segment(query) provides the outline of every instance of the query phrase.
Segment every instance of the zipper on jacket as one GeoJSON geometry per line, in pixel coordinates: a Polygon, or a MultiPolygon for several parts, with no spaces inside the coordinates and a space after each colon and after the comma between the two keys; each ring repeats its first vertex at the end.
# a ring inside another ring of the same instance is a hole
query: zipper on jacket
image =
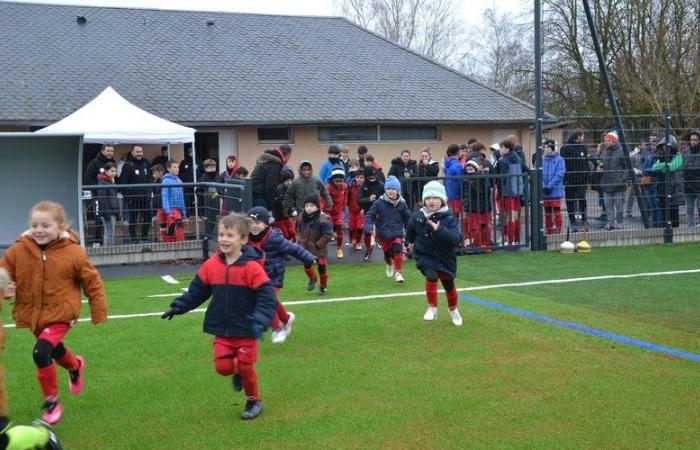
{"type": "Polygon", "coordinates": [[[47,259],[46,251],[42,249],[41,254],[42,276],[40,305],[40,309],[39,314],[37,320],[37,325],[40,321],[44,306],[44,291],[46,274],[45,273],[45,266],[47,259]]]}

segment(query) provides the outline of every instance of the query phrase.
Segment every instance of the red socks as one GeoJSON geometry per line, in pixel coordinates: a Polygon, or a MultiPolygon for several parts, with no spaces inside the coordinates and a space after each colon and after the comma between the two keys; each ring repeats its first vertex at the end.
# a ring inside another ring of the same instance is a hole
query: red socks
{"type": "Polygon", "coordinates": [[[37,376],[44,398],[52,396],[53,397],[57,397],[58,389],[57,383],[56,368],[55,364],[52,363],[49,367],[41,368],[37,369],[37,376]]]}
{"type": "Polygon", "coordinates": [[[286,324],[289,320],[289,316],[282,303],[282,302],[278,301],[277,308],[277,312],[276,317],[278,317],[280,321],[286,324]]]}
{"type": "Polygon", "coordinates": [[[253,364],[245,362],[238,362],[238,373],[240,373],[243,386],[245,394],[248,399],[260,400],[259,392],[258,388],[257,375],[254,368],[253,364]]]}
{"type": "Polygon", "coordinates": [[[403,258],[403,256],[401,252],[396,252],[398,253],[394,253],[393,258],[394,267],[396,272],[401,272],[402,268],[403,258]]]}
{"type": "Polygon", "coordinates": [[[438,301],[438,284],[436,280],[434,282],[426,280],[425,288],[428,302],[431,307],[437,307],[438,301]]]}
{"type": "Polygon", "coordinates": [[[373,249],[372,246],[371,239],[371,235],[367,234],[364,234],[364,242],[366,250],[367,251],[371,253],[373,249]]]}
{"type": "Polygon", "coordinates": [[[70,351],[66,347],[65,351],[65,355],[60,359],[56,359],[55,362],[62,367],[68,370],[77,369],[79,365],[78,361],[70,351]]]}
{"type": "Polygon", "coordinates": [[[324,272],[320,276],[320,287],[325,288],[327,287],[328,274],[324,272]]]}
{"type": "Polygon", "coordinates": [[[310,278],[317,278],[316,273],[312,265],[308,267],[304,267],[304,271],[306,275],[310,278]]]}
{"type": "Polygon", "coordinates": [[[360,243],[362,240],[363,230],[361,229],[357,229],[356,231],[355,229],[354,239],[356,243],[360,243]]]}
{"type": "Polygon", "coordinates": [[[457,308],[458,300],[458,293],[456,289],[452,289],[452,290],[446,292],[446,294],[448,302],[448,308],[451,310],[457,308]]]}
{"type": "Polygon", "coordinates": [[[341,227],[341,230],[340,230],[336,232],[336,236],[337,248],[342,248],[342,245],[344,237],[344,233],[341,227]]]}

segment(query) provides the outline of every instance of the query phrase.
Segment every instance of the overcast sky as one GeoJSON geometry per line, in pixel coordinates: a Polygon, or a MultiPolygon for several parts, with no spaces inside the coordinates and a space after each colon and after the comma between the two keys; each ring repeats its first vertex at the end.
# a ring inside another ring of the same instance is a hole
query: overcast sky
{"type": "MultiPolygon", "coordinates": [[[[51,4],[71,4],[101,6],[111,6],[174,9],[199,10],[258,13],[292,15],[321,15],[325,16],[338,15],[336,4],[341,0],[213,0],[21,0],[25,2],[51,4]]],[[[468,24],[473,24],[479,21],[484,10],[495,5],[500,13],[507,12],[520,13],[525,7],[530,7],[533,2],[529,0],[456,0],[460,7],[460,14],[468,24]]]]}

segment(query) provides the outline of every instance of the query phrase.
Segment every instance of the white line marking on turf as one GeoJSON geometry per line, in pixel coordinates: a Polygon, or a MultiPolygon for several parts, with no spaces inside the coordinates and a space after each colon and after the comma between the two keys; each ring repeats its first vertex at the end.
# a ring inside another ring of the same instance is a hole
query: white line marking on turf
{"type": "MultiPolygon", "coordinates": [[[[511,287],[519,287],[549,284],[558,284],[611,279],[622,279],[646,277],[676,275],[700,273],[700,269],[658,272],[650,272],[631,274],[596,276],[560,279],[545,280],[487,285],[467,287],[456,289],[461,292],[484,290],[511,287]]],[[[283,305],[296,305],[317,304],[378,299],[386,299],[424,295],[425,291],[415,291],[417,292],[396,293],[349,297],[326,298],[322,299],[294,301],[285,301],[283,305]]],[[[127,314],[108,316],[109,320],[132,318],[160,316],[163,312],[127,314]]],[[[171,294],[162,294],[149,296],[150,298],[161,297],[171,297],[180,295],[180,293],[175,293],[171,294]]],[[[189,312],[205,312],[206,308],[198,308],[189,312]]],[[[4,328],[15,328],[15,324],[5,324],[4,328]]],[[[81,318],[77,322],[85,322],[90,321],[90,318],[81,318]]],[[[438,292],[444,292],[443,289],[438,292]]]]}
{"type": "Polygon", "coordinates": [[[164,281],[170,284],[179,284],[179,282],[170,275],[165,275],[161,277],[164,281]]]}

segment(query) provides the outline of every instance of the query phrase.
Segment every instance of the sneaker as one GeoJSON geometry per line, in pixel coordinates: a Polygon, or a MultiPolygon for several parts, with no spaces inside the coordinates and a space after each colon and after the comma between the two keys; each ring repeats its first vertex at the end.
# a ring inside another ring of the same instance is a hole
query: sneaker
{"type": "Polygon", "coordinates": [[[322,296],[326,294],[327,290],[325,287],[321,286],[320,285],[319,291],[319,295],[323,295],[322,296]]]}
{"type": "Polygon", "coordinates": [[[462,326],[463,322],[462,318],[458,310],[459,309],[454,308],[456,309],[450,311],[451,320],[454,326],[462,326]]]}
{"type": "Polygon", "coordinates": [[[385,271],[387,278],[390,278],[394,276],[394,271],[395,273],[394,266],[392,265],[387,264],[386,267],[386,271],[385,271]]]}
{"type": "Polygon", "coordinates": [[[396,283],[402,283],[405,281],[401,273],[400,272],[396,272],[395,275],[395,279],[396,283]]]}
{"type": "Polygon", "coordinates": [[[338,248],[336,252],[336,258],[339,259],[343,259],[344,257],[343,251],[342,248],[338,248]]]}
{"type": "Polygon", "coordinates": [[[358,242],[359,243],[356,243],[354,248],[356,249],[354,250],[362,250],[362,244],[358,242]]]}
{"type": "Polygon", "coordinates": [[[363,260],[367,262],[371,260],[371,252],[367,251],[366,250],[363,260]]]}
{"type": "Polygon", "coordinates": [[[307,291],[311,291],[314,289],[317,282],[317,278],[310,278],[308,283],[307,286],[307,291]]]}
{"type": "Polygon", "coordinates": [[[43,410],[42,419],[49,424],[53,425],[59,422],[62,416],[62,406],[55,397],[48,397],[45,401],[43,406],[43,410]]]}
{"type": "Polygon", "coordinates": [[[436,319],[437,317],[437,307],[429,306],[426,312],[423,317],[423,320],[428,321],[432,321],[436,319]]]}
{"type": "Polygon", "coordinates": [[[283,328],[281,327],[276,329],[272,330],[272,335],[271,340],[272,344],[280,344],[285,342],[287,336],[283,328]]]}
{"type": "Polygon", "coordinates": [[[40,428],[44,429],[47,433],[49,438],[48,442],[45,447],[46,450],[62,450],[62,447],[51,425],[44,421],[39,419],[32,421],[32,426],[36,428],[40,428]]]}
{"type": "Polygon", "coordinates": [[[249,420],[253,419],[257,417],[261,414],[263,407],[263,403],[259,400],[247,400],[245,409],[241,415],[241,419],[245,420],[249,420]]]}
{"type": "Polygon", "coordinates": [[[289,317],[287,323],[283,324],[282,327],[284,331],[286,336],[284,337],[289,337],[290,333],[291,334],[293,322],[295,321],[295,314],[291,312],[287,312],[289,317]]]}
{"type": "Polygon", "coordinates": [[[76,360],[78,361],[78,368],[69,370],[69,387],[71,395],[78,395],[82,391],[84,383],[83,382],[83,371],[85,367],[85,359],[81,356],[76,356],[76,360]]]}
{"type": "Polygon", "coordinates": [[[232,385],[234,390],[239,392],[243,390],[243,388],[241,376],[239,373],[235,373],[232,377],[232,385]]]}
{"type": "Polygon", "coordinates": [[[345,243],[345,247],[347,248],[352,246],[353,244],[353,243],[349,241],[345,243]]]}

